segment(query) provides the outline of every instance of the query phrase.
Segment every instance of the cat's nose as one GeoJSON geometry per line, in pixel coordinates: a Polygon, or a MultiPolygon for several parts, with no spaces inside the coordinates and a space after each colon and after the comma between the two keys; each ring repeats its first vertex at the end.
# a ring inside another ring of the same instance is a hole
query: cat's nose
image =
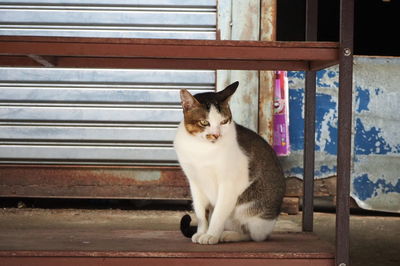
{"type": "Polygon", "coordinates": [[[208,140],[213,141],[217,140],[220,136],[220,134],[207,134],[206,137],[208,140]]]}

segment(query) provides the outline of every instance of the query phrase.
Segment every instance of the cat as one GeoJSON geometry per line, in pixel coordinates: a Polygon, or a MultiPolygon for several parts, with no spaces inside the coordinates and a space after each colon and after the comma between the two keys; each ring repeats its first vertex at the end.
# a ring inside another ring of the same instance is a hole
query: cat
{"type": "Polygon", "coordinates": [[[239,86],[238,80],[219,92],[209,92],[192,95],[186,90],[180,91],[184,117],[178,128],[174,143],[174,147],[180,164],[189,182],[194,211],[198,222],[197,228],[189,227],[191,216],[184,216],[181,221],[181,230],[187,237],[191,237],[192,242],[202,244],[215,244],[220,242],[255,241],[263,241],[267,239],[272,231],[279,213],[285,189],[285,182],[283,172],[276,155],[272,148],[264,139],[254,132],[234,122],[229,105],[229,100],[239,86]]]}

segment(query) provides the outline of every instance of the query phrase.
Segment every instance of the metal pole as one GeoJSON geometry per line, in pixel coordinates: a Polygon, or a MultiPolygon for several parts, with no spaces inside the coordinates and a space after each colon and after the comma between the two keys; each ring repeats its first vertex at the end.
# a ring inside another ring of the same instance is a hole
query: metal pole
{"type": "MultiPolygon", "coordinates": [[[[309,232],[313,231],[313,200],[315,157],[315,114],[316,92],[316,71],[306,71],[305,82],[305,111],[304,134],[304,158],[303,165],[304,169],[303,196],[303,217],[302,227],[303,231],[309,232]]],[[[318,8],[318,0],[306,0],[306,41],[317,41],[318,8]]]]}
{"type": "Polygon", "coordinates": [[[337,177],[337,190],[336,213],[336,265],[341,266],[349,266],[349,201],[350,185],[351,163],[352,108],[352,90],[353,58],[353,36],[354,14],[354,0],[341,0],[340,17],[340,37],[339,82],[338,133],[337,177]]]}

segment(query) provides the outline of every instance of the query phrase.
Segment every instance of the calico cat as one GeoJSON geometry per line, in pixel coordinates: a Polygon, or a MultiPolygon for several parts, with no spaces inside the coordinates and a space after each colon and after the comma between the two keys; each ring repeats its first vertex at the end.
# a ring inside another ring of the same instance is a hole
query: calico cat
{"type": "Polygon", "coordinates": [[[180,123],[174,143],[179,162],[189,182],[193,203],[194,210],[198,221],[197,232],[189,229],[190,217],[184,216],[181,222],[181,230],[196,243],[203,244],[215,244],[219,242],[253,241],[263,241],[268,238],[275,224],[280,208],[285,189],[285,183],[282,169],[272,148],[264,139],[254,132],[234,122],[229,105],[229,100],[238,87],[239,81],[226,87],[223,91],[197,94],[193,96],[186,90],[181,90],[181,97],[184,116],[184,120],[180,123]]]}

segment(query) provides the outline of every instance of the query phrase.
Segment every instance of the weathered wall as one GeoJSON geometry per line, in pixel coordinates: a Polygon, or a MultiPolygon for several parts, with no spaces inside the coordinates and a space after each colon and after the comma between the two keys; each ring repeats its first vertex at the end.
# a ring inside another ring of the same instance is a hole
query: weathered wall
{"type": "MultiPolygon", "coordinates": [[[[400,91],[398,87],[400,83],[400,58],[384,58],[356,57],[354,66],[353,129],[353,153],[351,191],[351,195],[362,208],[385,211],[400,212],[400,163],[400,151],[399,114],[400,109],[397,104],[400,100],[400,91]]],[[[337,135],[337,108],[338,68],[333,67],[318,72],[317,79],[316,151],[316,178],[323,178],[336,175],[337,135]]],[[[282,158],[287,175],[302,178],[303,166],[302,168],[304,137],[303,133],[304,127],[304,72],[289,72],[290,102],[290,128],[292,151],[291,156],[282,158]]]]}
{"type": "Polygon", "coordinates": [[[355,91],[354,104],[354,146],[353,150],[354,156],[352,187],[352,196],[362,208],[370,209],[400,212],[400,134],[399,130],[400,122],[400,74],[400,58],[358,58],[355,65],[355,80],[354,87],[355,91]]]}
{"type": "MultiPolygon", "coordinates": [[[[217,25],[217,32],[221,40],[259,40],[260,26],[260,0],[238,0],[234,1],[228,0],[219,0],[217,3],[218,16],[217,25]]],[[[240,82],[239,88],[230,102],[230,104],[236,115],[235,120],[241,124],[246,126],[256,131],[258,126],[258,99],[259,77],[259,71],[227,70],[217,70],[217,86],[217,90],[221,90],[230,84],[236,81],[240,82]]]]}

